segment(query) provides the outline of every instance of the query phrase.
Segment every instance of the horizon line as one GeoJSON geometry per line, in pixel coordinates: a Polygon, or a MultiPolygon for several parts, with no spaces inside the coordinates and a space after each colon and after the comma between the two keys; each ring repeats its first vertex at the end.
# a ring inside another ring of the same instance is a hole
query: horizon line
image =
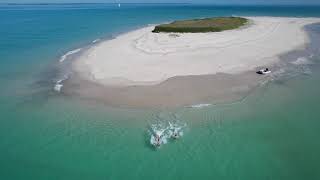
{"type": "Polygon", "coordinates": [[[170,2],[166,2],[168,3],[163,2],[155,3],[157,2],[152,3],[148,2],[138,2],[134,3],[126,2],[120,3],[122,2],[113,2],[115,3],[109,2],[111,3],[105,2],[82,2],[58,3],[60,2],[54,3],[56,2],[38,3],[33,2],[27,3],[11,3],[13,2],[7,3],[1,3],[0,1],[0,5],[63,5],[82,4],[120,4],[118,3],[123,4],[179,4],[184,5],[182,4],[195,5],[204,5],[231,6],[316,6],[320,6],[320,3],[311,3],[307,4],[297,3],[288,4],[282,3],[277,4],[271,3],[245,3],[241,4],[221,3],[205,3],[183,2],[175,2],[177,3],[170,2]]]}

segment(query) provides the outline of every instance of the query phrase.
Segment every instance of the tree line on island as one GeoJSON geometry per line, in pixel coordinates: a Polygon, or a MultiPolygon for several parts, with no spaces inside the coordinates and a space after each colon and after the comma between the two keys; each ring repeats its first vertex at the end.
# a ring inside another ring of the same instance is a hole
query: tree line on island
{"type": "Polygon", "coordinates": [[[169,33],[195,33],[216,32],[220,32],[225,30],[229,30],[236,29],[248,23],[248,19],[240,17],[215,17],[213,18],[196,19],[188,20],[174,21],[174,22],[167,24],[163,24],[156,26],[154,30],[151,32],[156,33],[164,32],[169,33]]]}

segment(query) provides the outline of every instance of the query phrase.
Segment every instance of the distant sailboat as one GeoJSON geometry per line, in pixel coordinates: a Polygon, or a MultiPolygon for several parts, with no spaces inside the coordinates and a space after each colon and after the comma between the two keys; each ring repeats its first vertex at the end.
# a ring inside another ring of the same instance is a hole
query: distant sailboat
{"type": "Polygon", "coordinates": [[[121,4],[119,2],[118,5],[119,9],[121,6],[121,4]]]}

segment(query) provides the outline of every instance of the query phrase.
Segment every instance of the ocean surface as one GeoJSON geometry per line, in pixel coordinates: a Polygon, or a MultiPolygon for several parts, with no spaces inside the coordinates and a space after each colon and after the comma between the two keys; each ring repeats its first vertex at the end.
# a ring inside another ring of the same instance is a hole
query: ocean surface
{"type": "MultiPolygon", "coordinates": [[[[177,4],[122,4],[120,9],[117,4],[66,4],[14,5],[0,4],[0,179],[6,180],[27,179],[33,180],[82,179],[164,179],[169,180],[208,179],[231,180],[265,179],[280,180],[320,179],[320,58],[320,41],[314,41],[308,52],[299,52],[302,56],[296,59],[295,53],[289,54],[283,58],[293,61],[291,70],[279,75],[241,101],[230,104],[213,105],[203,104],[167,110],[161,109],[128,109],[112,108],[103,104],[88,102],[76,97],[69,97],[57,92],[53,88],[60,72],[59,63],[67,61],[86,47],[101,40],[110,39],[122,33],[148,25],[179,19],[221,16],[279,16],[302,17],[320,17],[320,7],[314,6],[220,6],[177,4]],[[150,145],[150,132],[155,125],[166,125],[170,122],[182,125],[183,136],[177,140],[170,140],[158,149],[150,145]]],[[[320,25],[315,25],[308,28],[315,38],[320,36],[320,25]]]]}

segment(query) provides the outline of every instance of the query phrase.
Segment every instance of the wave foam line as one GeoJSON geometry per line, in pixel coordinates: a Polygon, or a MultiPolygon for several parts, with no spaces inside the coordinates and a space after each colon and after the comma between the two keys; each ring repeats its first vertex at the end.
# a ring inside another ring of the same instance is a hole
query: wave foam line
{"type": "Polygon", "coordinates": [[[191,108],[201,108],[210,106],[213,104],[197,104],[189,106],[191,108]]]}
{"type": "Polygon", "coordinates": [[[62,62],[64,62],[67,58],[69,56],[79,52],[83,49],[80,48],[78,49],[76,49],[68,52],[62,56],[61,57],[59,61],[62,62]]]}
{"type": "MultiPolygon", "coordinates": [[[[299,65],[308,65],[313,63],[306,57],[300,57],[298,58],[296,59],[298,60],[293,61],[292,64],[299,65]]],[[[309,58],[311,56],[310,54],[309,58]]]]}
{"type": "Polygon", "coordinates": [[[91,42],[94,43],[92,44],[99,42],[100,40],[101,39],[97,39],[91,42]]]}

